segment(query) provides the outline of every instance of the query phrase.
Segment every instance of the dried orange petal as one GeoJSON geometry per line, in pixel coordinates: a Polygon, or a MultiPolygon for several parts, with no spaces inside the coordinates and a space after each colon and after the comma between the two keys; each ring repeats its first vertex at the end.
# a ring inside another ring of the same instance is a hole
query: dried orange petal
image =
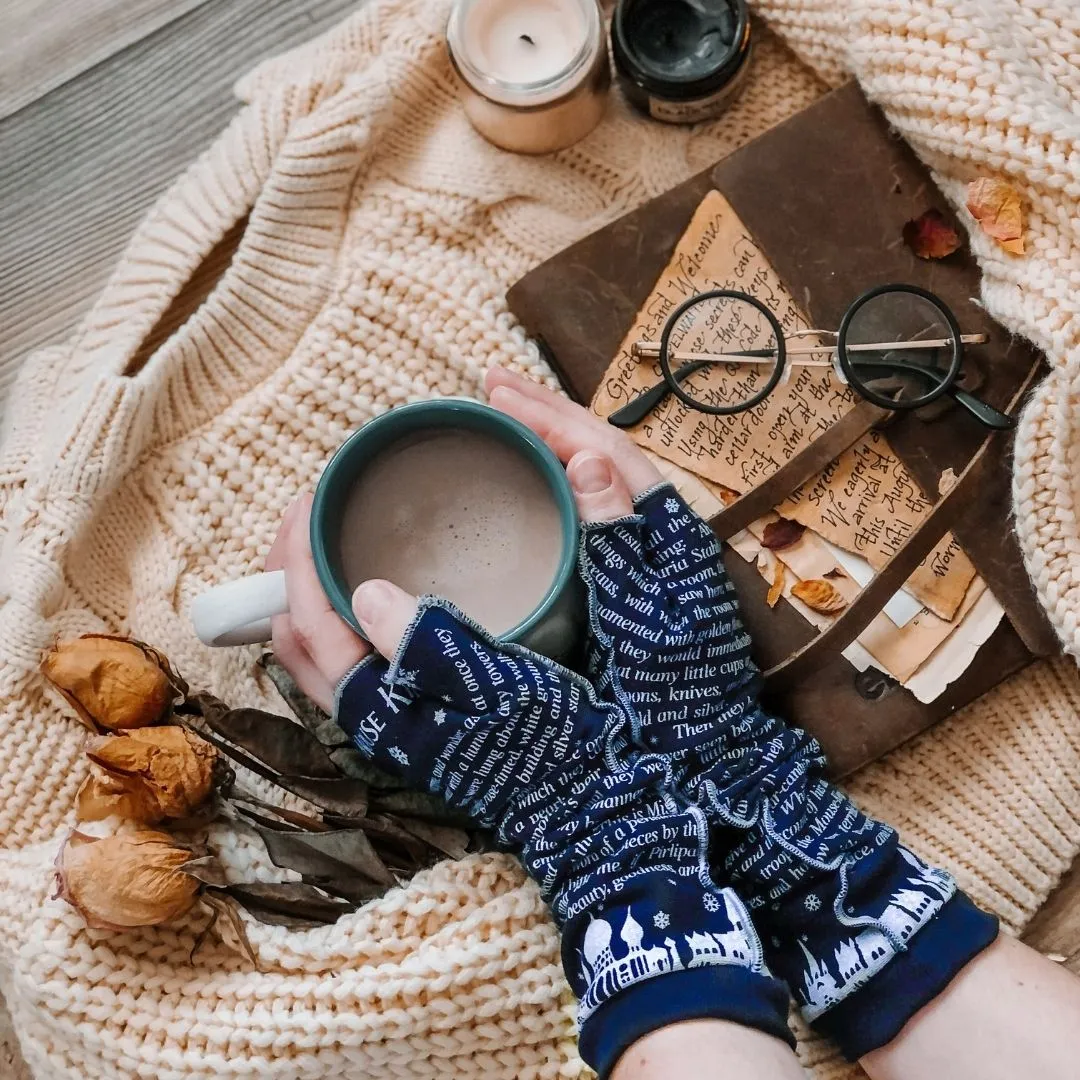
{"type": "Polygon", "coordinates": [[[86,752],[96,769],[79,793],[77,810],[80,820],[93,820],[114,813],[145,824],[155,824],[167,818],[182,818],[190,815],[211,795],[217,751],[207,742],[185,729],[173,725],[135,730],[90,741],[86,752]]]}
{"type": "Polygon", "coordinates": [[[786,575],[785,567],[783,563],[777,561],[775,566],[773,579],[767,595],[767,603],[770,609],[775,607],[781,597],[786,575]]]}
{"type": "Polygon", "coordinates": [[[967,208],[986,234],[996,240],[1002,248],[1014,254],[1025,254],[1023,215],[1019,193],[1005,181],[995,178],[981,178],[970,183],[967,189],[967,208]]]}
{"type": "Polygon", "coordinates": [[[820,579],[808,579],[797,583],[792,589],[792,594],[816,611],[825,614],[833,614],[847,606],[847,601],[842,595],[830,582],[820,579]]]}
{"type": "Polygon", "coordinates": [[[103,838],[94,838],[75,832],[67,839],[57,859],[57,894],[81,912],[89,927],[115,929],[157,925],[185,913],[194,903],[200,887],[199,880],[178,869],[191,858],[190,850],[177,846],[168,834],[145,828],[138,828],[103,838]]]}
{"type": "Polygon", "coordinates": [[[134,641],[102,635],[85,635],[74,640],[57,644],[42,660],[42,672],[76,711],[81,721],[92,731],[130,729],[155,724],[162,719],[179,693],[157,652],[134,641]]]}

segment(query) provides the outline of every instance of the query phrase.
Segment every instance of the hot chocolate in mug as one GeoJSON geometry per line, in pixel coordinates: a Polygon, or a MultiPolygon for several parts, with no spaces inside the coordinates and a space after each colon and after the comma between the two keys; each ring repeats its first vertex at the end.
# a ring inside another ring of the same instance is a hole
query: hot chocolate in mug
{"type": "MultiPolygon", "coordinates": [[[[368,422],[348,438],[325,468],[315,491],[310,524],[311,548],[320,583],[336,612],[360,634],[351,603],[352,592],[364,579],[387,578],[408,591],[445,596],[501,640],[515,642],[555,659],[564,659],[577,643],[584,618],[582,591],[576,571],[579,520],[572,491],[560,462],[538,436],[520,422],[486,405],[465,399],[438,399],[399,407],[368,422]]],[[[193,601],[190,615],[199,638],[208,645],[239,645],[270,640],[270,618],[288,611],[284,570],[234,580],[208,590],[193,601]]]]}

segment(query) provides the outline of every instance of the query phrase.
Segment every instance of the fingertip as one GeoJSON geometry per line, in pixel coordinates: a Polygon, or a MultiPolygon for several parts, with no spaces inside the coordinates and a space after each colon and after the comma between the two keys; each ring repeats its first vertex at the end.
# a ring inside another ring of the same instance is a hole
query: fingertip
{"type": "Polygon", "coordinates": [[[609,457],[592,450],[581,450],[568,461],[567,474],[574,492],[580,516],[585,522],[597,522],[617,519],[633,512],[632,497],[619,471],[609,457]]]}
{"type": "Polygon", "coordinates": [[[388,659],[395,655],[406,630],[416,616],[417,598],[388,581],[374,579],[363,583],[355,591],[352,598],[353,611],[365,634],[375,649],[388,659]]]}
{"type": "Polygon", "coordinates": [[[511,385],[519,379],[514,372],[496,365],[488,369],[485,375],[485,388],[489,395],[498,387],[511,385]]]}
{"type": "Polygon", "coordinates": [[[282,516],[280,525],[264,562],[264,569],[268,571],[282,569],[286,561],[286,553],[290,542],[289,538],[296,524],[310,516],[311,494],[305,491],[291,502],[282,516]]]}
{"type": "Polygon", "coordinates": [[[509,407],[521,399],[521,395],[505,384],[498,383],[489,389],[489,403],[502,411],[510,411],[509,407]]]}

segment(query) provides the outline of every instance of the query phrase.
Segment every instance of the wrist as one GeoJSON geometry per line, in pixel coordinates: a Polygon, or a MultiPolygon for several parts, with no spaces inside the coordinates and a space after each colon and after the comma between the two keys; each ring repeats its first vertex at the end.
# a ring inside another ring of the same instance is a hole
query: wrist
{"type": "Polygon", "coordinates": [[[663,872],[641,875],[618,890],[618,900],[570,919],[564,929],[563,958],[568,977],[579,998],[580,1047],[583,1058],[603,1077],[627,1047],[651,1031],[681,1021],[709,1018],[728,1020],[763,1031],[794,1044],[787,1022],[789,996],[786,986],[766,969],[760,942],[744,905],[732,890],[704,887],[699,880],[663,872]]]}

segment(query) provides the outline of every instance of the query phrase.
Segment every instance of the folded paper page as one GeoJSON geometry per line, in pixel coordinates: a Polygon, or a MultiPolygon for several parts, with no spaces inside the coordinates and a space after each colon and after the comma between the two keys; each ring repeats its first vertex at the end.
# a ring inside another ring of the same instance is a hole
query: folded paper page
{"type": "MultiPolygon", "coordinates": [[[[638,444],[706,479],[742,494],[773,473],[851,408],[856,400],[828,366],[797,368],[761,404],[746,412],[729,416],[707,415],[670,396],[629,432],[638,444]]],[[[667,316],[686,298],[711,288],[744,290],[768,306],[786,333],[809,328],[805,317],[723,195],[713,190],[704,197],[660,278],[629,329],[592,402],[593,411],[605,417],[662,378],[658,361],[633,356],[631,345],[640,340],[658,341],[667,316]]],[[[799,521],[829,541],[866,559],[874,569],[881,569],[932,509],[882,434],[871,431],[777,509],[786,517],[799,521]]],[[[962,603],[976,571],[951,534],[945,537],[907,582],[907,587],[934,615],[950,620],[962,603]]]]}

